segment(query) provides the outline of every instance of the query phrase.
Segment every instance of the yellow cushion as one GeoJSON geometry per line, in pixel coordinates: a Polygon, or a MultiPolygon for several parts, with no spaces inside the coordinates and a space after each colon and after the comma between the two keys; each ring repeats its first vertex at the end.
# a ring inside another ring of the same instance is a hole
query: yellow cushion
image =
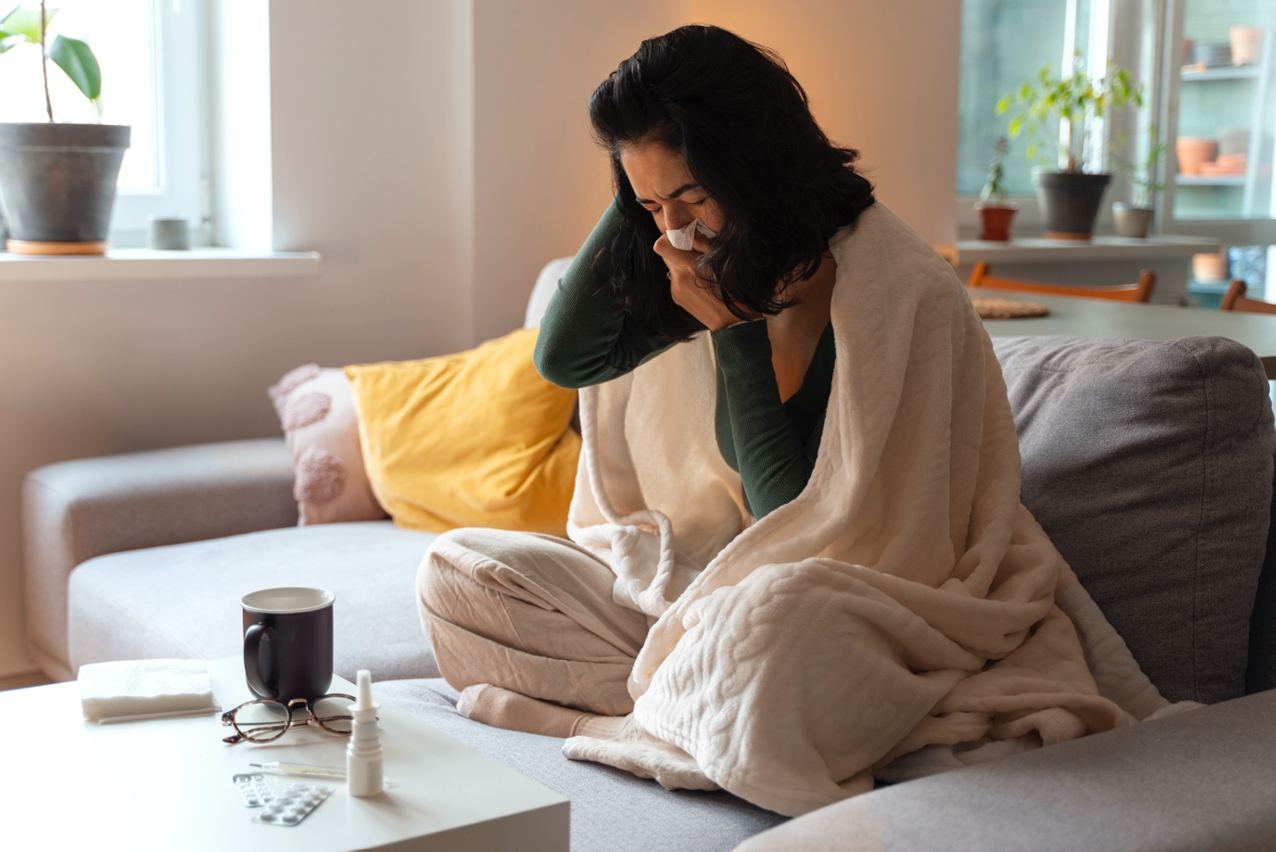
{"type": "Polygon", "coordinates": [[[358,410],[360,441],[368,476],[377,499],[399,526],[436,532],[467,526],[481,526],[564,535],[580,449],[580,438],[569,426],[577,392],[552,385],[540,376],[531,361],[537,329],[522,329],[463,353],[414,361],[347,366],[358,410]]]}

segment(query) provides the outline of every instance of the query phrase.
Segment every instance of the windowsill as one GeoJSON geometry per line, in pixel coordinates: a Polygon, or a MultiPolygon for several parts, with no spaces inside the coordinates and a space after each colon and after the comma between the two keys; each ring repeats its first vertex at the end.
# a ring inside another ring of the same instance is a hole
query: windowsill
{"type": "Polygon", "coordinates": [[[1138,260],[1146,258],[1186,258],[1197,253],[1218,252],[1219,241],[1211,238],[1161,235],[1139,240],[1112,236],[1096,236],[1090,241],[1073,241],[1038,238],[1013,239],[1007,242],[960,240],[953,244],[937,246],[937,251],[955,267],[979,261],[1024,262],[1081,262],[1123,260],[1138,260]]]}
{"type": "Polygon", "coordinates": [[[316,252],[269,252],[219,248],[196,248],[186,251],[160,251],[148,249],[112,249],[104,256],[87,256],[32,257],[0,252],[0,282],[89,280],[93,281],[182,279],[297,278],[317,277],[320,272],[320,255],[316,252]]]}

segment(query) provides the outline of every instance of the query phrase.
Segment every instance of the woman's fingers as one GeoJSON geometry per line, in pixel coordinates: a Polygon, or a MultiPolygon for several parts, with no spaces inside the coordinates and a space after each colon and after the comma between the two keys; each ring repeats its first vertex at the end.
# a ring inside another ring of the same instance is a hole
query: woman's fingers
{"type": "Polygon", "coordinates": [[[690,270],[694,270],[694,265],[697,253],[693,251],[685,251],[675,248],[666,235],[662,234],[653,246],[653,250],[664,260],[671,270],[678,265],[683,266],[690,270]]]}
{"type": "Polygon", "coordinates": [[[735,323],[738,319],[727,310],[719,295],[715,282],[703,277],[703,272],[695,266],[700,252],[679,250],[672,245],[666,236],[662,235],[653,246],[653,250],[664,260],[668,268],[670,283],[670,293],[675,303],[693,315],[709,329],[717,329],[735,323]]]}

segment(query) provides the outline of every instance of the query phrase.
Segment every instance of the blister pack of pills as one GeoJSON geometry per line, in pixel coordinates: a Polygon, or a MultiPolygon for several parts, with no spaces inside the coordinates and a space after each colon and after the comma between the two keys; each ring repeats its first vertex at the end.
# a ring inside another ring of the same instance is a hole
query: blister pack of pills
{"type": "Polygon", "coordinates": [[[275,794],[263,775],[259,773],[253,774],[235,774],[232,779],[244,800],[246,806],[250,808],[259,808],[275,798],[275,794]]]}
{"type": "Polygon", "coordinates": [[[276,825],[293,826],[298,824],[325,799],[329,796],[333,788],[307,784],[293,784],[264,805],[254,818],[253,822],[276,825]]]}

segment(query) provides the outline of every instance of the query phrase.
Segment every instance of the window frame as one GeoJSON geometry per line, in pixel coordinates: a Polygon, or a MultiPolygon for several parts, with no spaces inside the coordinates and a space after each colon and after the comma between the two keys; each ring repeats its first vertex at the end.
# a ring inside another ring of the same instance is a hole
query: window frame
{"type": "Polygon", "coordinates": [[[110,234],[112,245],[128,249],[147,245],[150,215],[183,216],[190,222],[191,242],[194,246],[210,245],[211,219],[208,191],[210,163],[208,118],[209,110],[207,63],[207,24],[204,0],[150,0],[152,67],[155,96],[158,188],[154,190],[117,190],[110,234]]]}

